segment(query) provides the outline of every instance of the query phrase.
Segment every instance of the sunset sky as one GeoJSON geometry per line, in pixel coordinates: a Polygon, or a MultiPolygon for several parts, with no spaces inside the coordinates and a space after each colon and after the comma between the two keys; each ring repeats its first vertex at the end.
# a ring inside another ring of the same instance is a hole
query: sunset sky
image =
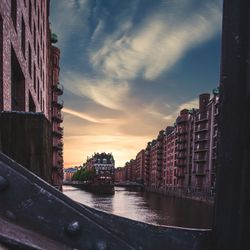
{"type": "Polygon", "coordinates": [[[64,154],[65,168],[81,164],[95,152],[112,152],[116,161],[116,167],[123,166],[125,162],[135,157],[138,151],[146,146],[147,142],[156,137],[159,130],[173,124],[180,109],[196,107],[198,95],[204,92],[210,92],[219,84],[220,54],[220,43],[222,11],[222,0],[52,0],[50,17],[52,30],[58,35],[59,41],[57,45],[61,50],[61,64],[60,81],[65,87],[63,98],[65,106],[63,110],[64,116],[64,154]]]}

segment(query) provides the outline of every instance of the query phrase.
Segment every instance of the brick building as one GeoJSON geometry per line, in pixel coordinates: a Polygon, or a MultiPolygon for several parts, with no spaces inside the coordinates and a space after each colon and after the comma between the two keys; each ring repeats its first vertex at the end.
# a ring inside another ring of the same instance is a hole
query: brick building
{"type": "Polygon", "coordinates": [[[170,126],[168,126],[165,131],[165,133],[163,145],[163,173],[162,171],[163,185],[164,189],[174,188],[177,186],[176,167],[176,127],[170,126]]]}
{"type": "Polygon", "coordinates": [[[139,183],[144,183],[144,177],[145,161],[145,151],[144,149],[142,150],[136,155],[136,160],[135,158],[136,164],[136,174],[135,181],[139,183]]]}
{"type": "Polygon", "coordinates": [[[70,182],[71,181],[73,176],[79,169],[79,167],[73,167],[75,168],[70,168],[64,169],[64,176],[63,181],[68,182],[70,182]]]}
{"type": "Polygon", "coordinates": [[[119,167],[115,169],[115,182],[125,182],[125,168],[123,167],[119,167]]]}
{"type": "Polygon", "coordinates": [[[52,174],[52,183],[60,189],[62,184],[63,172],[62,147],[62,129],[59,124],[62,122],[61,115],[62,104],[58,102],[58,95],[62,94],[62,89],[58,90],[59,70],[60,50],[51,44],[57,41],[55,35],[51,35],[49,24],[49,7],[50,1],[14,0],[1,0],[0,3],[0,95],[0,112],[22,112],[22,114],[35,113],[42,113],[49,122],[53,128],[53,154],[50,166],[52,174]],[[58,119],[54,119],[56,113],[58,119]]]}
{"type": "Polygon", "coordinates": [[[184,190],[189,193],[192,191],[203,191],[209,193],[214,188],[216,175],[215,176],[216,164],[217,141],[218,131],[218,116],[219,90],[218,88],[213,91],[213,96],[211,99],[209,94],[201,94],[199,97],[199,109],[182,109],[176,120],[175,126],[169,126],[164,130],[160,131],[157,138],[148,143],[146,148],[142,150],[137,154],[136,159],[126,163],[125,167],[120,169],[119,175],[123,175],[125,180],[134,181],[144,184],[145,187],[150,190],[163,192],[184,190]],[[134,171],[133,162],[136,162],[136,171],[134,171]]]}
{"type": "Polygon", "coordinates": [[[157,189],[161,187],[162,185],[162,166],[163,160],[162,156],[163,150],[164,130],[160,131],[156,139],[152,141],[150,151],[150,160],[149,179],[149,187],[153,189],[157,189]]]}
{"type": "Polygon", "coordinates": [[[89,170],[93,170],[94,172],[94,181],[99,182],[105,183],[109,183],[114,181],[115,174],[114,171],[115,173],[114,167],[115,169],[115,162],[112,154],[108,153],[109,154],[102,152],[104,153],[96,153],[91,157],[87,159],[86,163],[83,164],[84,167],[89,170]]]}
{"type": "Polygon", "coordinates": [[[194,134],[194,156],[192,174],[192,182],[191,186],[200,189],[204,189],[214,187],[215,181],[215,165],[217,145],[218,125],[218,106],[219,98],[216,90],[214,90],[214,95],[210,100],[210,94],[204,94],[200,95],[199,100],[199,110],[195,113],[194,134]]]}

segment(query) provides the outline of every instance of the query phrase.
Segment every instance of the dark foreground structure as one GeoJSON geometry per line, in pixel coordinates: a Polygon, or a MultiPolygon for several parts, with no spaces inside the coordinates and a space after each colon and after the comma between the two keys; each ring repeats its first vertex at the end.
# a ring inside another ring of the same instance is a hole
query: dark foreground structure
{"type": "Polygon", "coordinates": [[[216,184],[216,195],[214,225],[212,230],[202,230],[155,226],[142,223],[111,215],[77,204],[36,176],[0,153],[0,246],[5,245],[9,249],[133,249],[206,250],[233,250],[237,249],[244,250],[250,249],[250,242],[248,238],[250,234],[250,187],[247,183],[250,177],[250,126],[250,54],[250,1],[242,0],[224,0],[221,82],[220,93],[220,122],[218,160],[218,170],[216,184]]]}
{"type": "Polygon", "coordinates": [[[224,0],[222,43],[221,79],[220,128],[218,158],[218,168],[216,185],[215,218],[213,231],[215,239],[215,244],[214,249],[219,250],[250,249],[250,243],[249,239],[250,231],[250,187],[249,183],[250,173],[250,94],[250,1],[244,0],[224,0]]]}

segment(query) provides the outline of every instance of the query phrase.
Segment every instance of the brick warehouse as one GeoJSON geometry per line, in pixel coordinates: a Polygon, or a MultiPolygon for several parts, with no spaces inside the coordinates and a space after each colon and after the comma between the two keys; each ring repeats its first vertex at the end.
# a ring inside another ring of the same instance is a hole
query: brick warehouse
{"type": "Polygon", "coordinates": [[[219,114],[218,110],[219,98],[219,88],[214,89],[212,99],[209,94],[201,94],[199,97],[199,109],[185,109],[181,110],[175,122],[174,126],[169,126],[164,130],[159,131],[157,138],[148,143],[146,149],[139,152],[136,156],[137,166],[135,174],[129,170],[129,165],[127,162],[124,168],[119,168],[119,174],[116,175],[116,182],[129,181],[136,181],[139,183],[144,183],[145,188],[151,191],[180,196],[189,195],[196,199],[197,194],[201,199],[204,195],[211,196],[215,188],[216,172],[217,141],[218,133],[218,122],[219,114]],[[144,160],[138,161],[138,155],[144,151],[144,160]],[[126,175],[128,171],[131,175],[126,175]]]}
{"type": "MultiPolygon", "coordinates": [[[[63,92],[62,87],[58,84],[59,80],[59,72],[60,50],[51,44],[57,42],[57,37],[51,33],[49,25],[49,9],[50,1],[42,0],[38,1],[34,0],[1,0],[0,3],[0,99],[1,123],[5,121],[5,113],[9,116],[12,112],[21,116],[31,116],[35,114],[39,114],[41,118],[41,123],[48,124],[50,132],[48,137],[49,145],[41,149],[37,154],[45,153],[45,151],[50,152],[49,159],[43,168],[50,168],[51,179],[44,178],[60,189],[62,184],[63,172],[62,138],[63,130],[60,125],[62,121],[61,111],[63,104],[59,102],[58,98],[63,92]]],[[[0,150],[10,156],[15,155],[8,152],[5,142],[0,145],[0,150]]],[[[40,141],[34,141],[34,152],[29,152],[32,156],[37,149],[40,141]]],[[[27,159],[29,156],[23,156],[26,160],[19,162],[27,166],[31,163],[27,159]]],[[[30,133],[30,137],[37,135],[30,133]]],[[[32,118],[28,118],[31,123],[32,118]]],[[[15,123],[14,117],[12,122],[15,123]]]]}

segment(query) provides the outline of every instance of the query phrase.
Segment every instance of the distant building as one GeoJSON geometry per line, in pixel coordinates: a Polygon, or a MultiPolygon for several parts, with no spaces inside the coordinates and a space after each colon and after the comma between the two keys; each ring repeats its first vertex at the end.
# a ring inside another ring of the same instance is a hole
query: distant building
{"type": "Polygon", "coordinates": [[[150,172],[150,156],[151,146],[151,142],[148,142],[147,146],[145,150],[145,160],[144,175],[144,184],[145,186],[149,186],[150,172]]]}
{"type": "MultiPolygon", "coordinates": [[[[45,114],[38,119],[45,119],[51,124],[47,126],[52,128],[48,140],[46,151],[53,151],[50,163],[44,165],[44,168],[49,168],[51,177],[45,179],[61,190],[63,175],[63,142],[62,144],[63,128],[59,125],[63,122],[61,111],[63,104],[58,100],[58,96],[63,94],[63,90],[59,83],[59,72],[60,50],[51,44],[57,43],[57,38],[55,34],[51,34],[49,23],[49,17],[50,1],[14,0],[1,0],[0,3],[0,113],[8,112],[9,113],[14,112],[20,116],[35,113],[45,114]]],[[[45,169],[37,173],[44,177],[43,172],[49,172],[45,169]]],[[[27,152],[27,156],[22,157],[28,159],[33,152],[27,152]]],[[[24,165],[29,166],[29,160],[23,161],[24,165]]],[[[16,122],[13,117],[13,123],[18,123],[16,122]]],[[[3,149],[6,154],[9,153],[3,149]]],[[[40,157],[38,154],[37,161],[40,157]]],[[[16,124],[21,126],[23,124],[16,124]]]]}
{"type": "Polygon", "coordinates": [[[164,134],[164,130],[160,131],[157,138],[151,142],[150,153],[150,159],[149,178],[149,187],[155,189],[162,187],[162,174],[163,156],[162,158],[163,150],[163,146],[164,134]]]}
{"type": "Polygon", "coordinates": [[[209,94],[201,94],[199,97],[199,109],[182,109],[176,120],[175,126],[169,126],[164,130],[160,131],[157,138],[148,143],[145,149],[139,151],[134,161],[133,159],[126,163],[124,168],[117,170],[117,180],[135,181],[143,184],[149,190],[164,192],[180,190],[185,190],[189,193],[193,191],[206,191],[208,194],[214,188],[216,176],[216,160],[218,128],[218,119],[219,113],[218,109],[219,97],[219,90],[218,88],[213,91],[213,96],[211,99],[209,94]]]}
{"type": "Polygon", "coordinates": [[[163,178],[163,187],[164,189],[175,188],[177,187],[177,179],[176,154],[176,127],[172,127],[168,126],[165,131],[164,141],[163,146],[163,178]]]}
{"type": "Polygon", "coordinates": [[[90,159],[89,157],[84,165],[84,166],[86,169],[94,171],[95,176],[94,180],[103,183],[109,183],[114,181],[115,161],[112,154],[111,153],[107,153],[109,154],[102,152],[104,153],[95,153],[90,159]]]}
{"type": "Polygon", "coordinates": [[[181,188],[187,186],[189,170],[190,150],[191,131],[191,127],[190,123],[191,121],[189,111],[190,110],[184,109],[180,111],[180,115],[177,117],[176,122],[176,159],[177,157],[176,164],[176,171],[175,175],[177,179],[177,186],[181,188]]]}
{"type": "Polygon", "coordinates": [[[125,169],[124,167],[119,167],[115,169],[115,182],[119,183],[120,182],[124,182],[126,181],[125,174],[126,176],[125,169]]]}
{"type": "Polygon", "coordinates": [[[136,156],[135,163],[136,163],[135,180],[137,182],[142,184],[144,183],[144,179],[145,163],[145,151],[144,149],[140,151],[136,156]]]}
{"type": "Polygon", "coordinates": [[[74,174],[75,173],[80,169],[77,167],[73,167],[75,168],[70,168],[64,169],[64,177],[63,181],[68,182],[70,182],[71,181],[74,174]]]}

